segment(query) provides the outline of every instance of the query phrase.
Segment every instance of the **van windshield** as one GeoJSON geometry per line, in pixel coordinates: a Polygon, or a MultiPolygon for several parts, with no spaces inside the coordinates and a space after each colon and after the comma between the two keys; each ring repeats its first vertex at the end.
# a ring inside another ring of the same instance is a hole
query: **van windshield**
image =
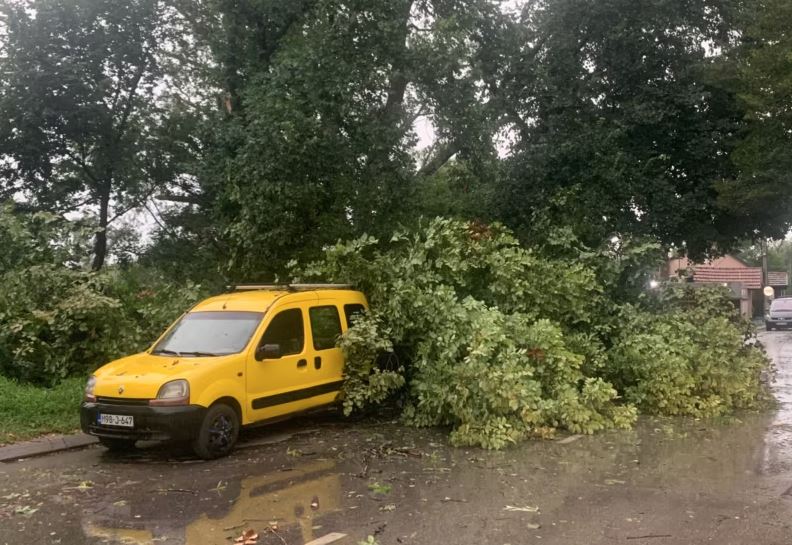
{"type": "Polygon", "coordinates": [[[783,299],[777,299],[771,302],[771,310],[792,310],[792,298],[785,298],[783,299]]]}
{"type": "Polygon", "coordinates": [[[244,349],[262,318],[264,313],[253,312],[219,311],[206,311],[187,313],[152,350],[152,354],[184,356],[219,356],[237,353],[244,349]]]}

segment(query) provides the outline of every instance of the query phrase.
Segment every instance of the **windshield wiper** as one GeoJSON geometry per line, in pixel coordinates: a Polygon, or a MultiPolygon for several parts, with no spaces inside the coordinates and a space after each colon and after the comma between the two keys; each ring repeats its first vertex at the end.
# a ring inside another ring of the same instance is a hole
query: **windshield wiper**
{"type": "Polygon", "coordinates": [[[175,355],[179,357],[181,357],[182,353],[175,351],[167,349],[160,349],[153,351],[152,354],[160,354],[175,355]]]}
{"type": "Polygon", "coordinates": [[[223,355],[221,354],[213,353],[209,352],[193,351],[184,351],[179,353],[181,356],[185,356],[206,357],[217,357],[223,355]]]}

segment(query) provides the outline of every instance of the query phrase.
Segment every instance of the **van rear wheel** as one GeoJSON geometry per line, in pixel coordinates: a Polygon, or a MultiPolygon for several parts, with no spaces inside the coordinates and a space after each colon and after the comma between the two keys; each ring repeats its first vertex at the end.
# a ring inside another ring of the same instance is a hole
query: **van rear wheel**
{"type": "Polygon", "coordinates": [[[235,410],[227,405],[219,403],[209,408],[206,413],[200,428],[198,436],[192,443],[193,450],[198,457],[208,460],[218,458],[229,454],[237,441],[240,425],[238,416],[235,410]]]}

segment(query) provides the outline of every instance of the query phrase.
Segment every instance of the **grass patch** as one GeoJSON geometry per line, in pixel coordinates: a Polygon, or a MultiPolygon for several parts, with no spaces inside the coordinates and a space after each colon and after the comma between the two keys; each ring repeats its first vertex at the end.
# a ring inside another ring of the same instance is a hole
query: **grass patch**
{"type": "Polygon", "coordinates": [[[0,445],[27,439],[49,433],[73,432],[79,429],[79,405],[85,380],[81,379],[68,379],[53,388],[44,388],[16,382],[0,376],[0,445]]]}

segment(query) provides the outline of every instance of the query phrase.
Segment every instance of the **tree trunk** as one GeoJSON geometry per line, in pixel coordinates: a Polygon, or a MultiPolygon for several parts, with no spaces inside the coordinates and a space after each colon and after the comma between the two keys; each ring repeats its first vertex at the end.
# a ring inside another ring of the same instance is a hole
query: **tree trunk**
{"type": "Polygon", "coordinates": [[[103,267],[107,252],[107,232],[109,208],[110,194],[109,190],[104,188],[100,190],[99,201],[99,227],[95,234],[94,247],[94,256],[92,266],[92,270],[97,271],[103,267]]]}

